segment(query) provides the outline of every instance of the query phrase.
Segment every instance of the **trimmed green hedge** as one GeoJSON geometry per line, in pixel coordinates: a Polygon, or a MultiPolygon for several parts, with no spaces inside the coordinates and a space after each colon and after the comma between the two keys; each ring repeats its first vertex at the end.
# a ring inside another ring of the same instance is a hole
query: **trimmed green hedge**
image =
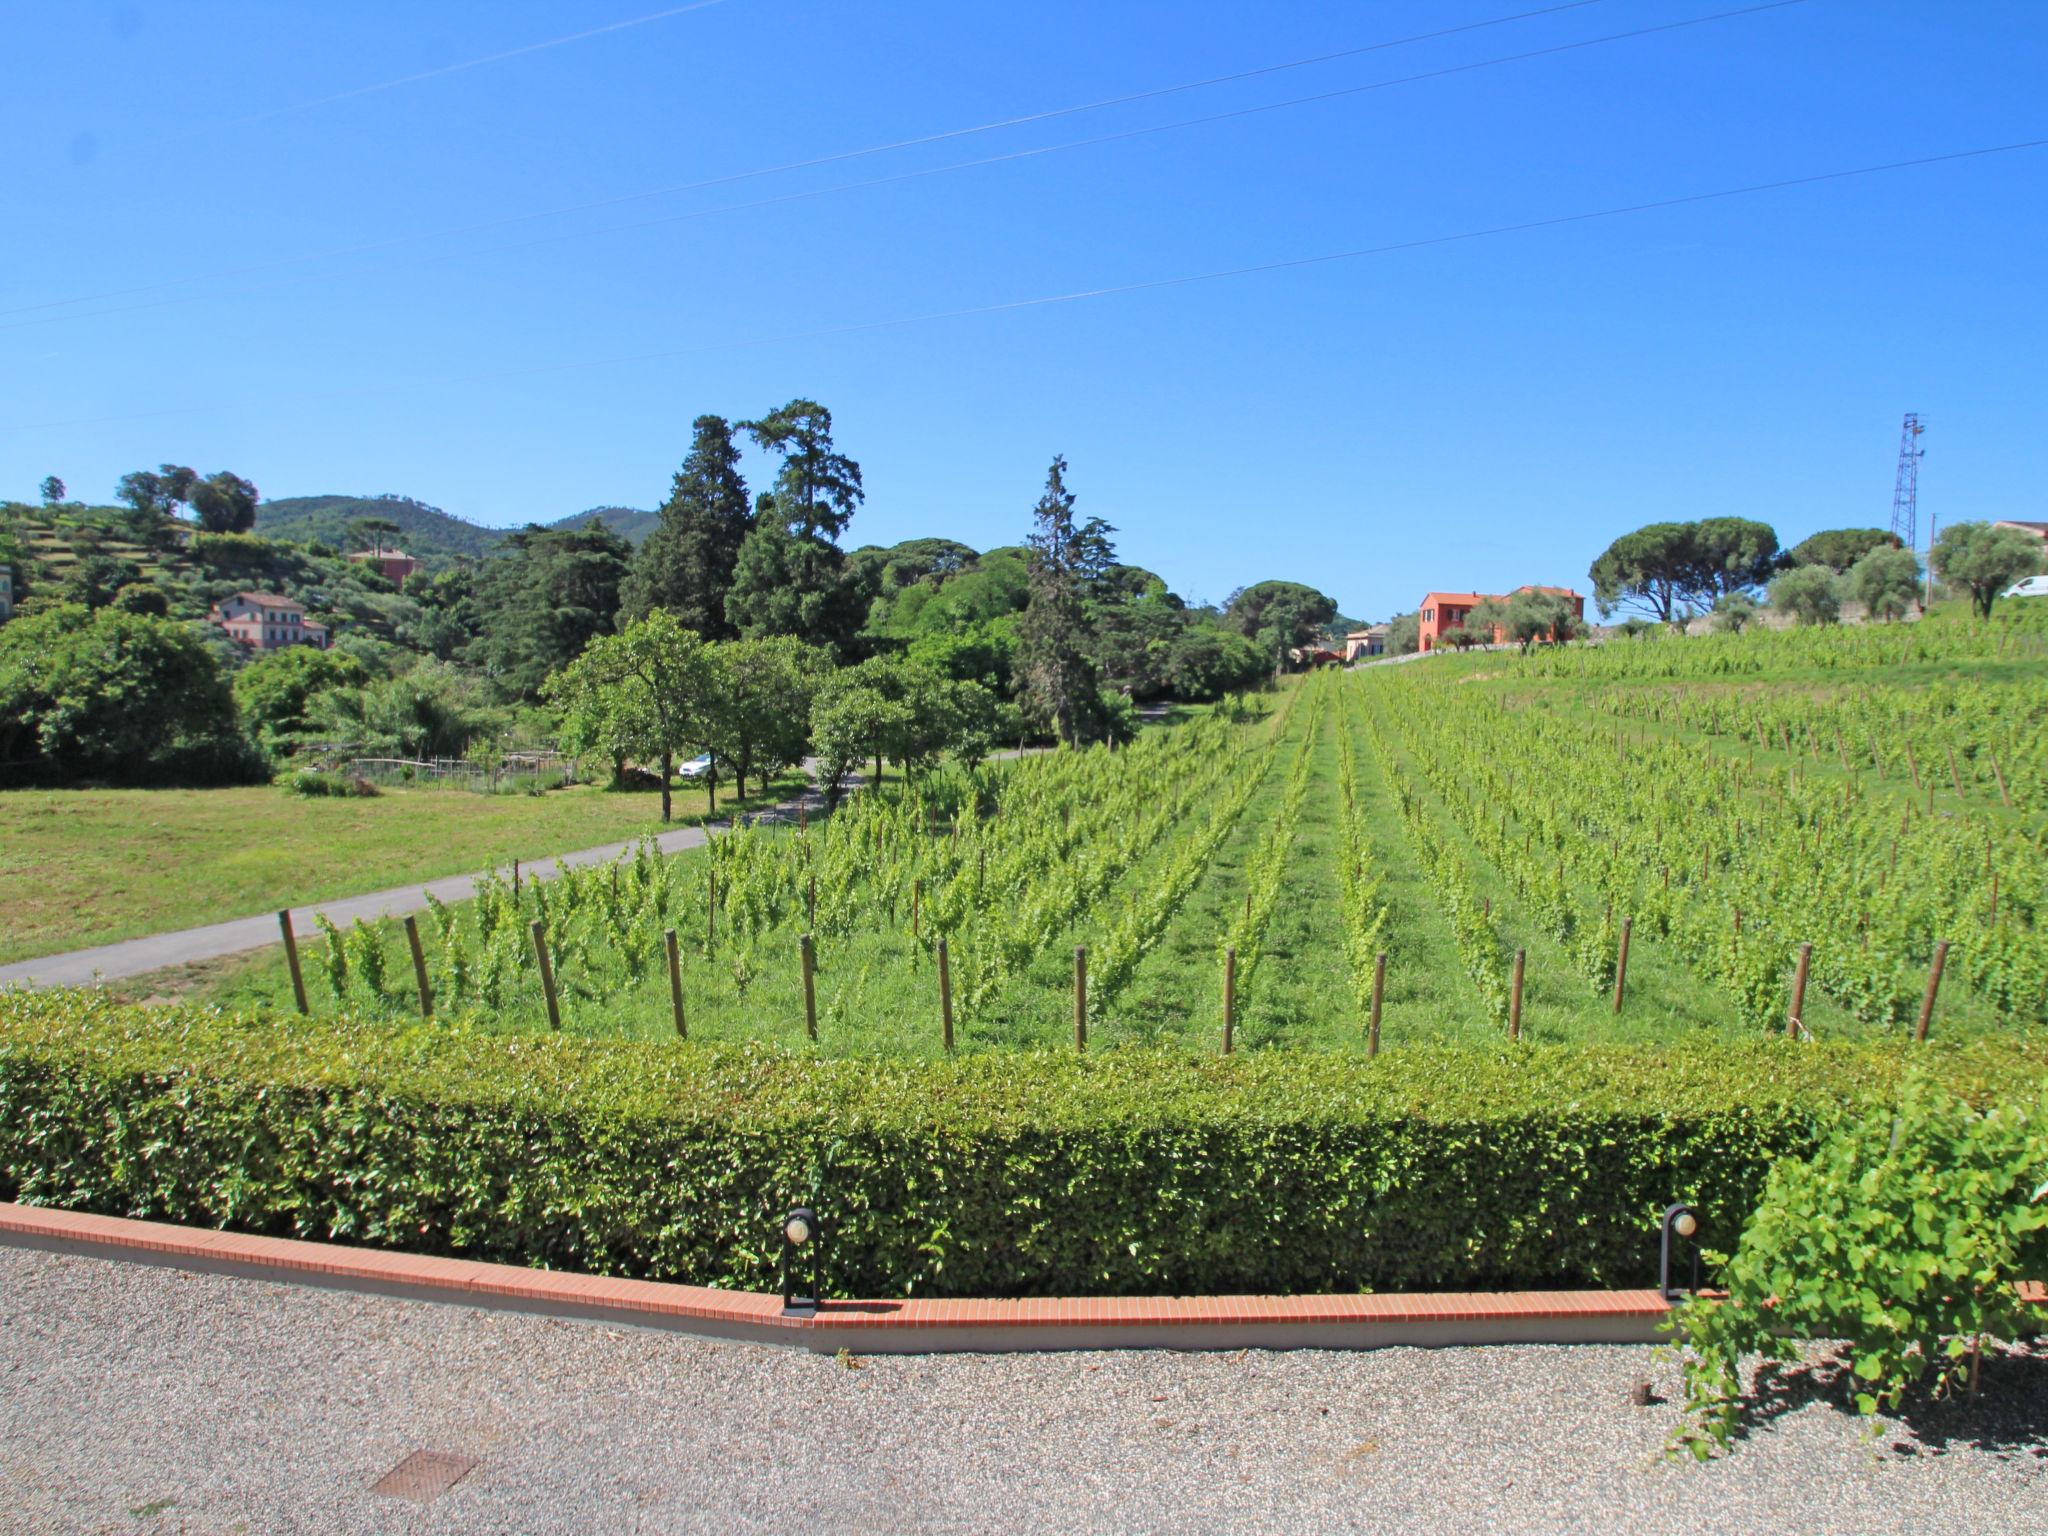
{"type": "Polygon", "coordinates": [[[813,1201],[829,1225],[828,1288],[839,1295],[1167,1294],[1631,1285],[1654,1279],[1657,1211],[1674,1197],[1699,1201],[1712,1238],[1730,1242],[1776,1157],[1807,1149],[1828,1112],[1890,1089],[1911,1059],[1973,1094],[2042,1074],[2048,1053],[2039,1043],[1866,1047],[1717,1042],[1656,1048],[1401,1049],[1372,1062],[1326,1053],[1249,1052],[1227,1060],[1151,1051],[985,1054],[948,1062],[820,1060],[787,1051],[475,1033],[455,1028],[120,1008],[91,993],[0,995],[0,1197],[76,1209],[575,1270],[772,1289],[780,1215],[792,1202],[813,1201]]]}

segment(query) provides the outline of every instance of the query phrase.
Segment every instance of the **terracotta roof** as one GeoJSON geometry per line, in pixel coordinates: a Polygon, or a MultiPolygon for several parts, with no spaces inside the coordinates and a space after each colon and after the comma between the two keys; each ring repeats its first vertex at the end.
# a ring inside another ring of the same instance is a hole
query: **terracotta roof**
{"type": "Polygon", "coordinates": [[[245,591],[233,594],[233,598],[252,603],[262,607],[287,609],[303,613],[305,610],[303,605],[289,598],[273,593],[245,591]]]}
{"type": "Polygon", "coordinates": [[[1473,593],[1441,592],[1430,592],[1425,595],[1424,604],[1457,604],[1462,603],[1475,604],[1486,599],[1484,594],[1473,593]]]}
{"type": "Polygon", "coordinates": [[[2035,521],[2015,519],[2003,519],[1998,522],[1997,526],[2018,528],[2048,535],[2048,521],[2035,521]]]}

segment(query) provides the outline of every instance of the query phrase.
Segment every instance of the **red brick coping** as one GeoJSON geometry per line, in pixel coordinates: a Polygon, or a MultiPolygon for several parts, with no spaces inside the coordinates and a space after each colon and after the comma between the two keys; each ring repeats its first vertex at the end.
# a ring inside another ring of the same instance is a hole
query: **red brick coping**
{"type": "Polygon", "coordinates": [[[265,1237],[0,1202],[0,1243],[158,1265],[476,1306],[588,1318],[833,1352],[844,1347],[857,1353],[1148,1347],[1215,1349],[1652,1341],[1668,1307],[1656,1290],[1397,1295],[1152,1297],[992,1300],[827,1301],[815,1312],[784,1313],[780,1296],[519,1267],[337,1244],[265,1237]]]}

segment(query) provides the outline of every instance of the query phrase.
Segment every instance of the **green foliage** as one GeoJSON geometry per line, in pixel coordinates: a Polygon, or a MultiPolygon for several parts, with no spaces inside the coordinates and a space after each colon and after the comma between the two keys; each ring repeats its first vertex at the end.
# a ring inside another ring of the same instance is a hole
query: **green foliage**
{"type": "Polygon", "coordinates": [[[672,612],[683,626],[710,640],[728,639],[737,633],[726,613],[726,597],[734,581],[741,547],[753,525],[746,486],[739,473],[739,455],[730,424],[722,417],[706,414],[695,419],[693,444],[659,513],[659,523],[640,546],[621,598],[624,617],[636,619],[659,607],[672,612]]]}
{"type": "Polygon", "coordinates": [[[1718,598],[1762,584],[1778,566],[1778,539],[1769,525],[1741,518],[1716,518],[1687,523],[1664,522],[1647,525],[1615,540],[1590,568],[1596,599],[1604,615],[1621,606],[1631,606],[1666,624],[1676,618],[1679,607],[1710,608],[1718,598]]]}
{"type": "Polygon", "coordinates": [[[188,628],[154,617],[115,610],[61,606],[0,626],[0,758],[17,774],[68,779],[103,778],[135,783],[188,777],[219,782],[247,781],[262,774],[239,735],[230,687],[199,637],[188,628]]]}
{"type": "Polygon", "coordinates": [[[842,551],[819,536],[795,534],[772,516],[759,519],[741,544],[725,609],[730,628],[746,639],[787,636],[846,655],[858,630],[867,603],[842,551]]]}
{"type": "Polygon", "coordinates": [[[545,679],[578,657],[593,638],[612,631],[632,550],[605,526],[571,530],[524,529],[505,536],[503,553],[484,567],[473,596],[478,638],[468,647],[468,660],[484,669],[509,697],[536,699],[545,679]]]}
{"type": "MultiPolygon", "coordinates": [[[[1170,1051],[998,1054],[944,1062],[826,1061],[772,1050],[479,1034],[457,1027],[119,1009],[89,992],[0,996],[0,1197],[78,1209],[606,1273],[769,1290],[774,1283],[773,1222],[794,1198],[813,1198],[834,1224],[829,1284],[836,1295],[1162,1294],[1645,1284],[1654,1274],[1656,1212],[1675,1195],[1700,1203],[1710,1226],[1739,1221],[1779,1158],[1812,1148],[1817,1121],[1896,1082],[1900,1054],[1845,1046],[1398,1052],[1373,1061],[1270,1051],[1210,1060],[1170,1051]]],[[[1982,1048],[1940,1052],[1940,1071],[1963,1087],[2041,1071],[2040,1053],[1982,1048]]]]}
{"type": "MultiPolygon", "coordinates": [[[[1982,1349],[2020,1336],[2037,1322],[2037,1308],[2019,1296],[2019,1283],[2048,1276],[2048,1095],[1982,1105],[1917,1076],[1904,1084],[1894,1113],[1876,1102],[1842,1117],[1810,1157],[1789,1158],[1774,1168],[1732,1259],[1713,1254],[1724,1298],[1697,1297],[1675,1313],[1670,1325],[1682,1336],[1688,1422],[1680,1437],[1702,1459],[1727,1445],[1742,1421],[1742,1364],[1747,1357],[1796,1362],[1802,1339],[1844,1340],[1852,1363],[1858,1413],[1896,1412],[1908,1390],[1931,1375],[1939,1392],[1974,1383],[1982,1349]]],[[[2015,1074],[2015,1082],[2038,1081],[2038,1074],[2015,1074]]]]}
{"type": "Polygon", "coordinates": [[[376,796],[379,792],[376,785],[367,779],[355,778],[339,773],[303,769],[292,773],[287,786],[292,794],[304,798],[364,798],[376,796]]]}
{"type": "Polygon", "coordinates": [[[1029,603],[1018,625],[1018,664],[1025,703],[1068,745],[1091,738],[1096,724],[1093,706],[1099,687],[1096,667],[1090,659],[1088,602],[1089,548],[1072,516],[1077,497],[1065,488],[1066,461],[1057,455],[1050,465],[1045,490],[1034,510],[1035,530],[1030,537],[1029,603]]]}
{"type": "Polygon", "coordinates": [[[543,692],[567,711],[566,734],[579,744],[600,746],[616,758],[631,756],[661,764],[662,820],[670,820],[673,759],[710,739],[720,700],[719,666],[701,639],[665,610],[656,609],[618,634],[598,636],[568,665],[547,679],[543,692]]]}
{"type": "Polygon", "coordinates": [[[308,729],[308,708],[316,696],[331,689],[359,689],[371,683],[370,675],[360,662],[344,653],[294,645],[256,658],[235,675],[232,686],[235,701],[247,726],[264,742],[272,745],[302,734],[308,729]]]}
{"type": "Polygon", "coordinates": [[[1713,612],[1715,628],[1723,633],[1738,634],[1753,621],[1760,607],[1750,594],[1738,592],[1725,595],[1716,601],[1713,612]]]}
{"type": "Polygon", "coordinates": [[[1403,655],[1416,653],[1420,644],[1420,620],[1417,611],[1395,615],[1389,622],[1385,654],[1390,655],[1403,655]]]}
{"type": "Polygon", "coordinates": [[[1932,549],[1932,564],[1944,582],[1967,591],[1978,617],[1989,619],[1998,596],[2011,585],[2044,569],[2044,547],[2040,540],[2018,529],[2001,528],[1982,522],[1960,522],[1943,527],[1932,549]]]}
{"type": "Polygon", "coordinates": [[[1818,565],[1799,565],[1786,570],[1770,582],[1768,591],[1771,608],[1794,617],[1800,625],[1825,625],[1837,622],[1840,610],[1840,581],[1828,568],[1818,565]]]}
{"type": "Polygon", "coordinates": [[[257,486],[225,469],[192,484],[190,500],[200,528],[209,533],[245,533],[253,530],[259,497],[257,486]]]}
{"type": "Polygon", "coordinates": [[[1337,614],[1335,601],[1311,587],[1288,581],[1262,581],[1234,592],[1225,603],[1223,621],[1254,642],[1269,664],[1281,650],[1309,645],[1329,626],[1337,614]]]}
{"type": "Polygon", "coordinates": [[[1874,550],[1900,547],[1899,537],[1883,528],[1825,530],[1807,538],[1787,552],[1787,560],[1793,564],[1807,564],[1823,566],[1839,574],[1845,574],[1859,561],[1874,550]]]}
{"type": "Polygon", "coordinates": [[[1920,595],[1920,565],[1914,554],[1901,548],[1884,545],[1872,549],[1861,557],[1842,580],[1842,590],[1850,597],[1864,605],[1870,618],[1891,622],[1903,618],[1915,605],[1920,595]]]}
{"type": "Polygon", "coordinates": [[[832,438],[832,416],[828,409],[814,401],[797,398],[760,419],[739,424],[761,448],[779,455],[784,460],[771,497],[774,514],[794,537],[836,543],[864,497],[859,464],[837,451],[832,438]]]}

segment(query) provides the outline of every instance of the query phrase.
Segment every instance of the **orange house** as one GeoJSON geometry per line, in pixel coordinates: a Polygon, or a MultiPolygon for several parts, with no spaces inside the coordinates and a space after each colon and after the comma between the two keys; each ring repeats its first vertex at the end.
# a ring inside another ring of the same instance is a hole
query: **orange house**
{"type": "MultiPolygon", "coordinates": [[[[1459,627],[1480,603],[1488,601],[1504,603],[1515,594],[1497,595],[1470,593],[1431,592],[1425,595],[1419,610],[1419,650],[1426,652],[1435,649],[1441,637],[1446,631],[1459,627]]],[[[1516,588],[1515,593],[1533,591],[1563,596],[1571,602],[1576,618],[1584,619],[1584,597],[1573,589],[1531,585],[1516,588]]],[[[1491,629],[1490,643],[1501,644],[1506,639],[1502,627],[1495,625],[1491,629]]]]}

